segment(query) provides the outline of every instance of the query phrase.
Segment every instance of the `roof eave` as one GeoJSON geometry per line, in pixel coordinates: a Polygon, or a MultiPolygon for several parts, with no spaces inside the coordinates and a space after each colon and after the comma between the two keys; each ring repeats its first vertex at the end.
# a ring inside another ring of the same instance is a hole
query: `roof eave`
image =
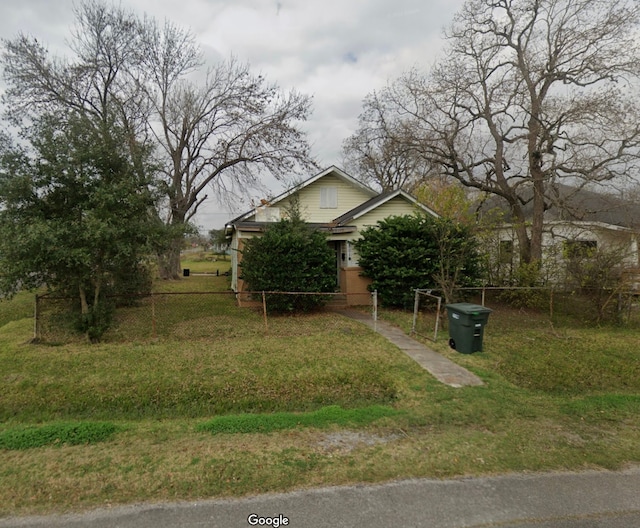
{"type": "Polygon", "coordinates": [[[440,216],[437,213],[418,201],[417,199],[408,193],[400,189],[399,189],[387,194],[381,194],[378,196],[379,200],[372,199],[370,205],[360,210],[358,210],[362,205],[352,209],[356,212],[350,215],[351,211],[348,212],[338,217],[335,221],[339,223],[347,223],[357,219],[367,214],[396,197],[400,196],[407,200],[427,213],[437,218],[440,216]]]}

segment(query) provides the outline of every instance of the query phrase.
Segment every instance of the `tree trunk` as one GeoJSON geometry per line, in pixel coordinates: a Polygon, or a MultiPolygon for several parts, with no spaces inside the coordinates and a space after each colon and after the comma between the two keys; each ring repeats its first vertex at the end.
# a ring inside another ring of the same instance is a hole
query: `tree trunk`
{"type": "Polygon", "coordinates": [[[81,306],[81,312],[84,316],[85,315],[89,313],[89,307],[87,301],[86,293],[83,287],[81,286],[79,287],[79,291],[81,306]]]}
{"type": "Polygon", "coordinates": [[[184,210],[187,206],[176,199],[172,197],[171,202],[171,212],[170,227],[169,231],[171,238],[168,245],[158,257],[159,273],[161,279],[170,280],[176,280],[180,278],[182,270],[180,263],[180,256],[185,234],[187,230],[186,212],[184,210]]]}
{"type": "Polygon", "coordinates": [[[531,252],[531,241],[527,230],[526,223],[522,220],[518,219],[514,224],[514,227],[518,241],[518,245],[520,261],[520,264],[528,264],[532,261],[531,252]]]}
{"type": "MultiPolygon", "coordinates": [[[[529,157],[530,157],[530,174],[533,186],[533,204],[531,234],[531,262],[541,262],[542,258],[542,241],[544,226],[545,198],[545,175],[541,165],[541,153],[535,149],[536,140],[532,139],[531,141],[529,157]]],[[[533,130],[537,135],[538,131],[537,128],[533,130]]]]}
{"type": "Polygon", "coordinates": [[[536,262],[541,263],[542,259],[542,242],[544,226],[544,210],[545,212],[544,195],[545,190],[543,180],[536,178],[534,182],[533,215],[532,217],[531,236],[531,262],[536,262]]]}
{"type": "Polygon", "coordinates": [[[181,253],[183,238],[181,234],[180,236],[173,239],[166,250],[158,256],[159,272],[160,278],[168,280],[175,280],[180,278],[181,274],[180,253],[181,253]]]}

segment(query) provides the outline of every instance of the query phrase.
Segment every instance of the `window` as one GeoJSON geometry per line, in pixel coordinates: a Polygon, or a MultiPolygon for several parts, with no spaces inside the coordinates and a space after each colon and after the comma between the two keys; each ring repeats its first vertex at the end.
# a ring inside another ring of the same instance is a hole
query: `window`
{"type": "Polygon", "coordinates": [[[587,258],[592,257],[597,249],[597,241],[589,240],[568,240],[564,242],[564,255],[566,259],[587,258]]]}
{"type": "Polygon", "coordinates": [[[327,209],[334,209],[338,207],[337,191],[337,187],[322,187],[320,190],[320,208],[327,209]]]}
{"type": "Polygon", "coordinates": [[[280,212],[280,208],[276,207],[265,206],[261,206],[256,209],[256,214],[255,218],[257,222],[275,222],[279,221],[281,217],[280,212]]]}

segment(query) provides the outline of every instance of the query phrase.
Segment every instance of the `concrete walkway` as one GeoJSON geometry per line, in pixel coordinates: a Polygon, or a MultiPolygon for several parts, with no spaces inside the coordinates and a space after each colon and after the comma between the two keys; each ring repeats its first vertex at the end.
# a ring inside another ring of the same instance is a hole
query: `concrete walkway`
{"type": "Polygon", "coordinates": [[[399,348],[442,383],[453,387],[474,386],[484,385],[479,377],[408,336],[400,329],[388,323],[378,320],[375,324],[370,315],[354,310],[338,310],[340,314],[363,323],[378,332],[399,348]]]}

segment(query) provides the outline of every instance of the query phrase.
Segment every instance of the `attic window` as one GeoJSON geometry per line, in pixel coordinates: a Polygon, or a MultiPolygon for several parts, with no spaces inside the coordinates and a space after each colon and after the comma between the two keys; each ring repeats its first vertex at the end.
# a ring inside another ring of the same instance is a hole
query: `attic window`
{"type": "Polygon", "coordinates": [[[264,206],[259,206],[256,210],[255,220],[259,222],[275,222],[279,221],[281,217],[280,212],[280,208],[276,207],[264,206]]]}
{"type": "Polygon", "coordinates": [[[320,208],[325,209],[334,209],[338,207],[337,191],[337,187],[322,187],[320,190],[320,208]]]}

